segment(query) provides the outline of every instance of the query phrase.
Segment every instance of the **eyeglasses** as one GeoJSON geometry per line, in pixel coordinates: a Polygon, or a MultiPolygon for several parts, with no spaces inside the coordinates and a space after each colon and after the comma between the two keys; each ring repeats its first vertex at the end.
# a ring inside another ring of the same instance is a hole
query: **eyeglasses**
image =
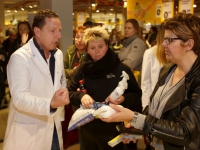
{"type": "Polygon", "coordinates": [[[164,41],[167,45],[171,44],[174,40],[183,40],[180,38],[167,38],[167,37],[163,39],[164,41]]]}

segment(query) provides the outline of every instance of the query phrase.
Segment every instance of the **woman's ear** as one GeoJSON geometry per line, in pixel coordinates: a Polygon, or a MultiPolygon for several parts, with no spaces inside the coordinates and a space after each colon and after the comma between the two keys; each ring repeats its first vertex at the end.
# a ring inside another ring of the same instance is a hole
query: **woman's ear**
{"type": "Polygon", "coordinates": [[[186,41],[185,45],[187,49],[187,51],[193,50],[192,49],[194,45],[194,40],[192,39],[188,39],[190,40],[186,41]]]}

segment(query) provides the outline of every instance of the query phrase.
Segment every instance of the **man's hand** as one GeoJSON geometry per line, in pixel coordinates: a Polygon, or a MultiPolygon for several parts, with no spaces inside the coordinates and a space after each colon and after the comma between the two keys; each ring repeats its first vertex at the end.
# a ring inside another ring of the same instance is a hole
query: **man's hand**
{"type": "Polygon", "coordinates": [[[54,95],[51,101],[51,108],[57,108],[61,106],[63,106],[69,104],[70,100],[69,99],[69,93],[67,89],[66,88],[62,88],[60,89],[54,93],[54,95]]]}

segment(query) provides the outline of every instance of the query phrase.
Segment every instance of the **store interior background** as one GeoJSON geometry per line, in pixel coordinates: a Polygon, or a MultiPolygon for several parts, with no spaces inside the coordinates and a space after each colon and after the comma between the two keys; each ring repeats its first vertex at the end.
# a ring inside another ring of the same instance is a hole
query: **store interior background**
{"type": "MultiPolygon", "coordinates": [[[[96,23],[104,26],[110,32],[113,28],[117,28],[121,35],[122,34],[124,29],[123,24],[123,17],[124,11],[126,14],[126,10],[127,4],[126,0],[77,0],[73,0],[73,27],[75,27],[81,24],[77,22],[77,13],[83,12],[84,18],[84,20],[90,20],[96,23]]],[[[5,23],[5,28],[6,28],[10,25],[15,25],[20,21],[29,19],[28,18],[28,16],[33,15],[39,10],[40,10],[40,0],[2,0],[4,1],[5,23]]],[[[200,15],[200,0],[194,0],[194,13],[198,15],[200,15]]],[[[148,31],[151,25],[157,25],[160,23],[152,22],[154,23],[145,22],[142,26],[148,31]]],[[[174,5],[178,5],[177,4],[179,0],[174,0],[174,5]]],[[[126,21],[126,16],[125,19],[126,21]]]]}
{"type": "MultiPolygon", "coordinates": [[[[62,12],[67,13],[65,9],[71,9],[72,14],[67,14],[66,15],[66,21],[63,25],[63,29],[67,31],[61,31],[68,34],[66,35],[62,33],[62,39],[60,40],[61,50],[65,49],[72,44],[73,40],[72,38],[73,34],[71,30],[64,28],[68,25],[68,28],[71,23],[73,27],[70,29],[74,29],[76,26],[81,25],[87,20],[91,20],[95,23],[104,27],[110,32],[115,27],[118,31],[119,35],[123,38],[124,32],[124,23],[127,19],[128,14],[127,7],[127,1],[134,4],[135,0],[68,0],[71,1],[72,8],[69,6],[63,8],[61,5],[62,12]],[[73,15],[69,17],[69,15],[73,15]]],[[[48,0],[50,1],[45,0],[0,0],[0,1],[4,1],[4,6],[0,8],[4,8],[4,12],[5,18],[4,16],[5,23],[3,26],[4,31],[10,26],[16,27],[17,23],[24,20],[28,20],[31,24],[32,20],[29,18],[33,19],[34,14],[42,8],[44,8],[44,2],[49,3],[47,2],[53,3],[54,0],[48,0]]],[[[159,26],[160,22],[153,19],[149,20],[138,20],[143,31],[143,37],[147,33],[152,25],[159,26]]],[[[154,1],[156,3],[160,2],[174,1],[174,13],[178,12],[177,6],[180,0],[141,0],[141,2],[154,1]]],[[[194,13],[200,16],[200,0],[190,0],[194,2],[194,13]]],[[[56,0],[54,1],[58,3],[63,1],[56,0]]],[[[2,19],[0,23],[2,27],[2,19]]],[[[62,24],[63,22],[61,18],[62,24]]]]}
{"type": "MultiPolygon", "coordinates": [[[[122,36],[124,33],[124,25],[123,23],[126,19],[127,8],[126,4],[126,0],[118,0],[119,4],[117,5],[112,5],[108,2],[113,0],[73,0],[73,10],[72,17],[73,21],[71,21],[74,29],[77,25],[81,25],[82,24],[77,22],[77,13],[84,12],[84,21],[89,20],[93,21],[94,23],[99,24],[108,29],[109,33],[113,28],[117,28],[117,29],[122,36]],[[96,4],[98,1],[97,5],[93,6],[92,5],[92,4],[96,4]]],[[[4,6],[0,6],[0,9],[4,7],[5,23],[3,26],[4,27],[4,31],[10,26],[16,26],[18,22],[25,20],[28,20],[29,16],[34,16],[35,13],[40,10],[40,5],[42,0],[0,0],[4,2],[4,6]]],[[[7,109],[5,110],[1,110],[0,119],[2,123],[0,127],[0,134],[2,138],[5,133],[5,129],[6,127],[8,110],[7,109]]],[[[200,16],[200,0],[194,0],[194,14],[200,16]]],[[[146,29],[145,33],[147,33],[151,25],[159,25],[159,23],[153,22],[154,23],[145,22],[142,27],[146,29]]],[[[67,43],[62,49],[66,50],[66,47],[70,45],[67,43]]],[[[174,0],[174,3],[176,6],[179,0],[174,0]]],[[[64,43],[69,40],[63,39],[64,43]]],[[[1,150],[2,146],[2,142],[0,145],[0,150],[1,150]]],[[[144,147],[141,143],[141,150],[144,147]]],[[[148,0],[140,0],[143,1],[150,1],[148,0]]],[[[65,20],[69,19],[67,16],[65,20]]],[[[175,5],[175,12],[176,10],[177,9],[175,5]]],[[[69,1],[67,0],[62,0],[65,1],[69,1]]],[[[48,0],[51,1],[53,0],[48,0]]]]}

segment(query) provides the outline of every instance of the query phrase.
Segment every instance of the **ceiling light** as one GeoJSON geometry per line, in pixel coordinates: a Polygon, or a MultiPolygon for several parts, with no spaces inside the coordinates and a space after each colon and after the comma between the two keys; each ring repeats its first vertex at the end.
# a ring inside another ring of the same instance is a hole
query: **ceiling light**
{"type": "Polygon", "coordinates": [[[15,10],[16,13],[19,11],[15,10]]]}
{"type": "Polygon", "coordinates": [[[21,10],[24,11],[24,8],[22,6],[21,10]]]}
{"type": "Polygon", "coordinates": [[[198,6],[195,4],[193,4],[193,7],[196,8],[198,6]]]}
{"type": "Polygon", "coordinates": [[[33,8],[31,4],[29,7],[29,8],[33,8]]]}
{"type": "Polygon", "coordinates": [[[12,12],[9,10],[7,10],[7,12],[12,12]]]}
{"type": "Polygon", "coordinates": [[[124,1],[124,6],[122,7],[126,8],[127,7],[127,3],[128,2],[124,1]]]}

